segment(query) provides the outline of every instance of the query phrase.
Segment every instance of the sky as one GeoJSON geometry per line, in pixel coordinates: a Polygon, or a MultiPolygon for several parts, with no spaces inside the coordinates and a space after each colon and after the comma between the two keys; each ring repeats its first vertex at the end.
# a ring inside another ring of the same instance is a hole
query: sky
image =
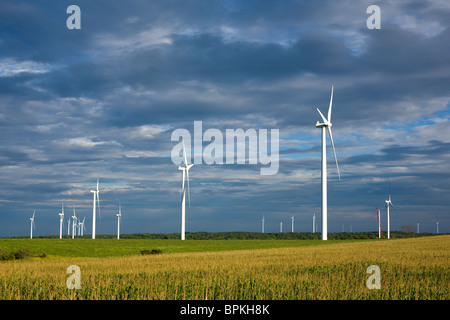
{"type": "Polygon", "coordinates": [[[172,139],[173,132],[180,128],[192,134],[192,145],[188,145],[190,164],[210,144],[201,134],[210,129],[223,134],[223,147],[227,130],[254,130],[259,133],[279,131],[278,145],[279,157],[277,172],[262,176],[261,171],[267,164],[249,159],[244,163],[196,163],[190,171],[190,204],[186,208],[186,232],[261,231],[261,219],[265,217],[265,232],[279,232],[282,221],[284,233],[290,231],[292,215],[296,232],[312,231],[312,215],[316,214],[320,233],[321,191],[321,130],[314,125],[321,119],[316,107],[326,114],[333,85],[332,131],[341,177],[339,181],[330,140],[327,136],[328,184],[328,232],[354,231],[376,231],[378,227],[376,207],[380,208],[382,229],[387,229],[385,201],[390,194],[395,208],[390,215],[391,230],[400,230],[404,225],[420,226],[420,232],[435,232],[438,221],[440,234],[450,232],[449,206],[450,202],[450,4],[446,1],[266,1],[248,0],[174,1],[113,0],[103,1],[43,1],[1,0],[0,12],[0,237],[30,235],[30,218],[35,210],[35,235],[59,234],[59,213],[64,202],[65,224],[75,209],[78,217],[85,218],[86,234],[92,233],[92,190],[99,178],[100,217],[97,221],[97,234],[116,234],[119,202],[122,208],[121,233],[166,233],[181,232],[181,172],[171,156],[181,138],[172,139]],[[368,28],[373,12],[366,9],[374,4],[380,8],[380,29],[368,28]],[[197,120],[203,125],[199,140],[194,137],[194,124],[197,120]],[[80,7],[79,19],[66,11],[71,4],[80,7]],[[68,24],[79,21],[80,29],[69,29],[68,24]],[[195,152],[194,143],[201,146],[195,152]]]}

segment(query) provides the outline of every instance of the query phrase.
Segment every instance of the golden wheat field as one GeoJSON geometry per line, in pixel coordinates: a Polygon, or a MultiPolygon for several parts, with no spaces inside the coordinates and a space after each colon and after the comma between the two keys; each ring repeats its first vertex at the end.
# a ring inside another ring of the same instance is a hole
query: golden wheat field
{"type": "Polygon", "coordinates": [[[202,252],[171,253],[158,255],[91,258],[76,258],[50,257],[25,260],[0,262],[0,299],[13,300],[19,299],[36,300],[58,299],[105,300],[134,300],[147,299],[170,300],[211,300],[215,299],[238,300],[258,300],[337,299],[354,300],[358,299],[449,300],[449,289],[450,235],[405,239],[335,243],[327,245],[284,248],[202,252]],[[380,269],[381,289],[368,289],[366,282],[369,275],[366,270],[369,265],[377,265],[380,269]],[[70,275],[66,272],[69,265],[77,265],[80,269],[80,289],[68,289],[66,282],[70,275]]]}

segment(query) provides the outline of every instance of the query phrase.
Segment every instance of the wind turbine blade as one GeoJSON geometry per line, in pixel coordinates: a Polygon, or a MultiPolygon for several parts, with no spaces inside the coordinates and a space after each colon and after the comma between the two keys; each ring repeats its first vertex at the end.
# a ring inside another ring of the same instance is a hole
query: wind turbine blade
{"type": "Polygon", "coordinates": [[[324,123],[328,123],[328,121],[321,112],[318,108],[316,108],[322,118],[324,122],[324,123]]]}
{"type": "Polygon", "coordinates": [[[99,193],[97,190],[97,203],[99,215],[99,219],[101,222],[101,217],[100,204],[99,197],[99,193]]]}
{"type": "Polygon", "coordinates": [[[337,157],[336,155],[334,143],[332,135],[331,129],[328,125],[327,129],[328,127],[328,133],[329,131],[330,138],[332,145],[333,150],[336,164],[337,168],[338,176],[339,176],[339,180],[341,180],[339,168],[338,163],[337,157]]]}
{"type": "Polygon", "coordinates": [[[398,213],[398,212],[394,206],[392,202],[390,202],[390,206],[394,209],[395,213],[399,214],[398,213]]]}
{"type": "Polygon", "coordinates": [[[187,182],[188,198],[188,204],[190,207],[190,193],[189,178],[189,171],[187,168],[186,172],[187,176],[187,182]]]}
{"type": "Polygon", "coordinates": [[[328,121],[331,122],[331,112],[332,108],[333,92],[333,85],[332,88],[330,102],[328,112],[328,121]]]}
{"type": "Polygon", "coordinates": [[[184,139],[183,140],[183,152],[185,165],[187,166],[188,162],[187,164],[187,158],[185,146],[184,139]]]}

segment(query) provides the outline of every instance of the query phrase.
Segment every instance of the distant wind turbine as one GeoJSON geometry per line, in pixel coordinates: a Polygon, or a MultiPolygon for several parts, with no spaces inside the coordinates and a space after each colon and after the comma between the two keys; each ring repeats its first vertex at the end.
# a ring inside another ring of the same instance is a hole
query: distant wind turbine
{"type": "Polygon", "coordinates": [[[84,223],[85,221],[85,216],[82,221],[79,222],[79,231],[81,236],[83,236],[84,232],[84,230],[86,230],[84,223]]]}
{"type": "Polygon", "coordinates": [[[70,216],[69,219],[67,221],[68,225],[67,230],[67,235],[70,235],[70,216]]]}
{"type": "Polygon", "coordinates": [[[73,240],[76,232],[75,230],[77,223],[77,219],[75,211],[75,207],[73,205],[73,209],[72,224],[72,238],[73,240]]]}
{"type": "Polygon", "coordinates": [[[317,109],[323,121],[324,122],[320,124],[318,120],[316,124],[316,128],[322,128],[322,178],[321,176],[322,183],[322,240],[327,240],[327,172],[326,149],[326,128],[328,131],[333,149],[339,179],[340,181],[340,175],[338,163],[333,140],[331,128],[332,124],[331,121],[331,117],[333,94],[333,85],[332,88],[330,102],[328,112],[328,118],[325,118],[318,108],[317,109]]]}
{"type": "Polygon", "coordinates": [[[396,212],[395,206],[394,208],[393,204],[391,200],[390,185],[389,183],[389,195],[388,200],[385,200],[387,213],[387,238],[390,239],[390,212],[389,210],[391,206],[396,212]]]}
{"type": "Polygon", "coordinates": [[[291,216],[291,220],[292,224],[291,226],[292,228],[291,232],[294,233],[294,216],[291,216]]]}
{"type": "Polygon", "coordinates": [[[99,192],[99,179],[97,179],[97,185],[96,190],[91,190],[91,193],[93,193],[93,213],[92,232],[92,239],[95,239],[96,231],[96,209],[98,205],[99,214],[100,216],[100,211],[99,192]],[[96,203],[97,201],[97,205],[96,203]]]}
{"type": "Polygon", "coordinates": [[[121,212],[121,204],[119,204],[119,212],[117,214],[118,219],[117,224],[117,239],[119,239],[120,232],[120,228],[121,212]]]}
{"type": "Polygon", "coordinates": [[[262,233],[264,233],[264,225],[265,219],[263,214],[262,223],[262,233]]]}
{"type": "Polygon", "coordinates": [[[280,233],[282,233],[282,221],[280,221],[280,233]]]}
{"type": "Polygon", "coordinates": [[[60,239],[62,239],[63,224],[64,214],[64,204],[62,204],[62,211],[63,212],[59,213],[60,219],[60,239]]]}
{"type": "Polygon", "coordinates": [[[178,170],[182,171],[182,185],[181,189],[182,197],[181,201],[182,209],[181,230],[181,240],[185,240],[185,181],[187,178],[187,187],[188,191],[189,207],[190,205],[190,200],[189,179],[189,169],[195,164],[188,164],[184,141],[183,139],[183,147],[184,165],[179,165],[178,170]]]}
{"type": "Polygon", "coordinates": [[[30,239],[32,239],[32,235],[33,231],[35,228],[35,224],[34,220],[35,214],[35,210],[34,210],[32,218],[30,218],[30,239]]]}

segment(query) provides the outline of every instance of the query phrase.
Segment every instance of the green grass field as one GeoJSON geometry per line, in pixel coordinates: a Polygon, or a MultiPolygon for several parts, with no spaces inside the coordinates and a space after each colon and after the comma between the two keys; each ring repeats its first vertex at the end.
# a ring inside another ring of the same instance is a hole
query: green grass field
{"type": "Polygon", "coordinates": [[[30,258],[0,261],[0,299],[9,300],[70,300],[74,299],[89,300],[211,300],[317,300],[328,299],[355,300],[450,300],[449,283],[450,235],[441,235],[418,238],[398,239],[313,241],[307,240],[195,240],[109,239],[0,239],[0,249],[14,251],[26,247],[35,256],[30,258]],[[366,270],[369,265],[378,265],[381,271],[381,289],[370,290],[366,286],[367,275],[366,270]],[[81,271],[81,289],[68,289],[66,283],[69,276],[66,271],[69,265],[78,265],[81,271]],[[142,249],[161,249],[164,253],[156,255],[140,255],[142,249]],[[46,257],[39,257],[45,251],[46,257]]]}
{"type": "Polygon", "coordinates": [[[0,249],[15,251],[26,247],[33,255],[41,255],[45,252],[48,256],[73,257],[99,257],[120,256],[139,255],[141,250],[146,249],[161,249],[164,253],[221,251],[234,250],[290,247],[309,246],[313,245],[317,246],[326,244],[361,241],[369,241],[367,240],[330,240],[326,242],[315,240],[183,240],[185,241],[169,239],[164,240],[160,239],[86,239],[78,238],[74,239],[0,239],[0,249]]]}

